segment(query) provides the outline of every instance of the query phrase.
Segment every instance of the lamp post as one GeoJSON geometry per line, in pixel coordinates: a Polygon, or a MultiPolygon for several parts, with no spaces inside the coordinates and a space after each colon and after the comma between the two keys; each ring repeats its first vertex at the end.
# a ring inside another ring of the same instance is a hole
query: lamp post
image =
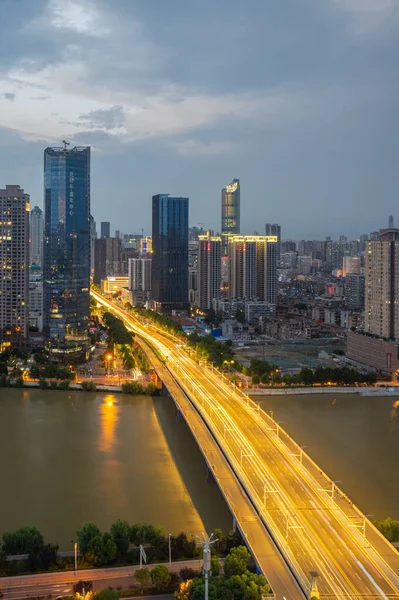
{"type": "Polygon", "coordinates": [[[74,575],[76,578],[77,574],[77,548],[78,546],[76,541],[74,544],[74,575]]]}
{"type": "Polygon", "coordinates": [[[203,568],[205,583],[205,600],[208,600],[208,583],[209,575],[211,572],[211,545],[218,541],[218,539],[213,539],[213,534],[208,537],[203,531],[201,537],[196,536],[201,546],[202,544],[204,548],[203,553],[203,568]]]}
{"type": "Polygon", "coordinates": [[[169,553],[169,565],[171,568],[171,533],[169,533],[168,536],[169,553]]]}
{"type": "Polygon", "coordinates": [[[110,362],[112,358],[112,355],[110,354],[108,354],[106,358],[107,358],[107,374],[109,378],[110,372],[110,362]]]}

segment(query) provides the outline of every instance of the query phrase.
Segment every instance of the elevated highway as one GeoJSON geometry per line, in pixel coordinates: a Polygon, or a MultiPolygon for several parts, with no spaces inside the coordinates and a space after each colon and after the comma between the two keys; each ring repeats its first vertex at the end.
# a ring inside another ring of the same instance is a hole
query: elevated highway
{"type": "Polygon", "coordinates": [[[320,597],[328,598],[399,598],[399,554],[354,505],[269,415],[209,365],[195,361],[184,346],[151,324],[142,322],[115,303],[92,291],[95,299],[119,316],[150,347],[158,372],[184,415],[220,487],[259,566],[272,585],[277,597],[297,598],[309,595],[310,572],[317,572],[320,597]],[[207,434],[194,431],[193,422],[207,434]],[[239,498],[244,504],[237,510],[235,503],[239,498]],[[227,480],[235,484],[228,489],[227,480]]]}

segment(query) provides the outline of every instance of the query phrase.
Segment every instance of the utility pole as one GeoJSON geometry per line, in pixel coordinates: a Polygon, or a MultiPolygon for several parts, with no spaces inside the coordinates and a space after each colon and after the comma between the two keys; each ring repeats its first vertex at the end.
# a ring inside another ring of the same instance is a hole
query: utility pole
{"type": "Polygon", "coordinates": [[[212,534],[208,537],[203,531],[201,536],[196,536],[198,540],[199,545],[203,545],[204,548],[203,553],[203,568],[205,584],[205,600],[208,600],[209,590],[208,592],[209,582],[209,576],[211,573],[211,545],[218,541],[218,539],[214,539],[212,534]]]}

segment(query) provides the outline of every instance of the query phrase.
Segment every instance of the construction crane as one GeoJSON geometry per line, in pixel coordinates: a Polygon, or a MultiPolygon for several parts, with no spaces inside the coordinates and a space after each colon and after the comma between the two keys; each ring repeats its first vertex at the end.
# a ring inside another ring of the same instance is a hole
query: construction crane
{"type": "Polygon", "coordinates": [[[62,141],[62,142],[64,145],[64,150],[68,149],[67,148],[68,145],[69,147],[70,143],[65,140],[62,141]]]}

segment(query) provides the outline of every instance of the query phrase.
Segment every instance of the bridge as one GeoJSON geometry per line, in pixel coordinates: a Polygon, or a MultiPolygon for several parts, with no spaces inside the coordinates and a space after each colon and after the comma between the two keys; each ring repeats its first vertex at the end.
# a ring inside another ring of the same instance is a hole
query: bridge
{"type": "Polygon", "coordinates": [[[126,311],[118,304],[92,290],[93,298],[124,321],[127,328],[135,332],[148,353],[149,357],[191,430],[248,546],[261,570],[269,581],[277,598],[293,599],[311,597],[311,573],[317,573],[320,598],[383,599],[399,598],[399,555],[396,550],[337,486],[276,422],[245,394],[210,365],[195,358],[185,345],[154,325],[126,311]]]}

